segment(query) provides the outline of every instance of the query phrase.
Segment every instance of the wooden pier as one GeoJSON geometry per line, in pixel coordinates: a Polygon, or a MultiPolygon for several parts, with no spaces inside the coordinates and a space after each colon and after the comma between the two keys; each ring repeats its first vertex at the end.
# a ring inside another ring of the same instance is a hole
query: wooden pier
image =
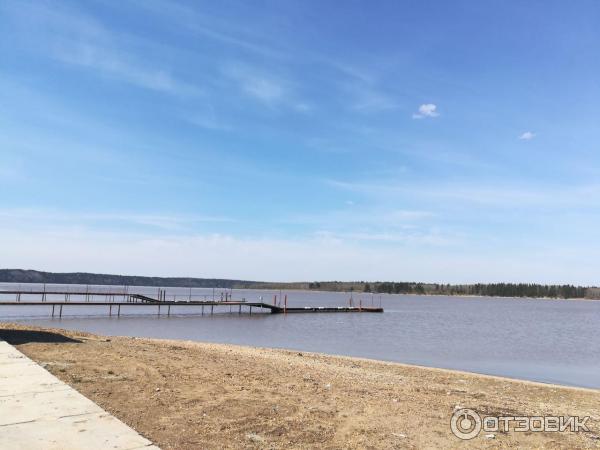
{"type": "Polygon", "coordinates": [[[245,313],[252,314],[253,310],[273,314],[302,313],[352,313],[383,312],[383,308],[374,306],[368,307],[359,306],[319,307],[315,306],[297,307],[287,307],[287,297],[284,305],[262,302],[249,302],[245,300],[234,300],[226,294],[226,300],[192,300],[191,294],[183,300],[166,300],[166,291],[158,290],[156,298],[141,293],[112,291],[108,292],[95,291],[30,291],[14,290],[12,291],[0,291],[0,299],[9,296],[14,296],[14,301],[0,301],[0,306],[48,306],[51,317],[62,317],[64,307],[81,307],[102,306],[107,307],[107,315],[120,317],[125,309],[147,307],[151,306],[156,307],[156,314],[170,316],[172,307],[181,308],[200,307],[200,315],[205,315],[205,308],[208,308],[207,314],[215,314],[215,307],[226,307],[225,312],[240,314],[245,313]],[[49,300],[48,296],[55,297],[64,297],[62,301],[49,300]],[[38,300],[26,300],[36,296],[38,300]]]}

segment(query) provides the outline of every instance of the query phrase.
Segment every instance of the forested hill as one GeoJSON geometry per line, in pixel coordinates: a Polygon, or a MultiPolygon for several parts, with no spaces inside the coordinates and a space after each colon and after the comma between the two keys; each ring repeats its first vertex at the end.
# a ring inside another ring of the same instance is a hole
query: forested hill
{"type": "Polygon", "coordinates": [[[225,288],[250,287],[257,283],[248,281],[221,279],[211,279],[184,277],[157,277],[135,276],[105,274],[85,273],[76,272],[74,273],[60,273],[44,272],[33,270],[9,269],[0,269],[0,282],[23,283],[71,284],[94,285],[139,286],[174,287],[218,287],[225,288]]]}
{"type": "Polygon", "coordinates": [[[459,285],[412,282],[342,282],[338,281],[308,282],[294,282],[284,283],[208,278],[176,277],[160,277],[131,276],[87,273],[57,273],[15,269],[0,269],[0,282],[8,283],[34,283],[132,286],[219,288],[289,289],[374,293],[437,295],[458,295],[520,297],[581,298],[600,298],[600,288],[568,285],[546,285],[519,283],[465,284],[459,285]]]}

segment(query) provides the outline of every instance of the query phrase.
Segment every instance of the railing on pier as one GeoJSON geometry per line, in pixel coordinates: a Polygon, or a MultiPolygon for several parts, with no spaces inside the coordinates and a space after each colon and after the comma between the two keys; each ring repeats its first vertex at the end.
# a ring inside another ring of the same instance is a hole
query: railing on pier
{"type": "Polygon", "coordinates": [[[303,313],[373,312],[383,312],[383,308],[355,306],[325,307],[308,306],[304,307],[287,307],[287,295],[283,305],[277,303],[277,296],[272,304],[262,302],[249,302],[244,299],[240,300],[233,300],[230,294],[225,294],[224,300],[192,300],[192,294],[184,296],[185,300],[176,300],[176,294],[173,295],[173,300],[167,300],[166,290],[158,289],[157,298],[144,294],[125,291],[91,291],[87,289],[83,291],[49,291],[45,289],[36,291],[10,290],[0,291],[0,297],[15,295],[15,301],[0,301],[0,306],[52,306],[51,317],[62,317],[64,306],[108,306],[108,316],[113,316],[113,308],[116,308],[116,315],[120,318],[122,306],[133,307],[139,307],[152,305],[157,306],[157,315],[164,315],[171,316],[171,306],[184,307],[200,307],[203,316],[205,307],[210,307],[210,315],[214,314],[215,307],[228,306],[231,314],[235,306],[239,315],[244,308],[251,315],[253,308],[262,311],[267,310],[270,314],[303,313]],[[23,295],[38,297],[39,301],[23,300],[23,295]],[[64,301],[49,300],[49,296],[64,296],[64,301]],[[72,296],[81,300],[71,300],[72,296]],[[98,301],[99,297],[105,301],[98,301]]]}

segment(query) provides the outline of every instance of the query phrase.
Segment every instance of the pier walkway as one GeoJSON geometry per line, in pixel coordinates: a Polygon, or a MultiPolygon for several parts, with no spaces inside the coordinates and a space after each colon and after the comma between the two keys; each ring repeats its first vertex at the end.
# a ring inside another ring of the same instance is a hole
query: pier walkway
{"type": "Polygon", "coordinates": [[[47,450],[102,450],[106,449],[127,450],[143,449],[148,450],[161,450],[148,440],[72,388],[61,381],[6,342],[0,340],[0,449],[7,450],[42,449],[47,450]]]}
{"type": "Polygon", "coordinates": [[[204,316],[204,309],[208,308],[212,316],[216,308],[226,312],[242,314],[242,311],[252,314],[253,310],[273,314],[302,313],[382,313],[384,308],[372,306],[343,306],[319,306],[287,307],[287,294],[282,306],[281,301],[272,303],[237,300],[229,298],[225,300],[200,300],[192,299],[192,295],[180,297],[179,301],[174,294],[171,300],[167,300],[166,291],[160,289],[156,298],[145,294],[124,291],[120,292],[84,291],[44,291],[0,290],[0,298],[14,296],[14,300],[8,301],[0,300],[0,306],[21,307],[31,306],[46,307],[51,317],[63,317],[63,308],[99,306],[107,307],[108,316],[116,315],[118,317],[134,308],[142,308],[147,311],[149,306],[154,306],[157,315],[171,315],[171,308],[192,307],[196,310],[200,309],[200,314],[204,316]],[[59,302],[56,297],[62,298],[59,302]]]}

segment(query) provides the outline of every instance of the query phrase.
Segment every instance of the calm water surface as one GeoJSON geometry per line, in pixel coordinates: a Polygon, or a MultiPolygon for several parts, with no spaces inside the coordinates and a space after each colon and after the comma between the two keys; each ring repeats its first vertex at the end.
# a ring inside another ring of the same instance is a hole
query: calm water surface
{"type": "MultiPolygon", "coordinates": [[[[205,341],[291,349],[361,357],[460,370],[576,386],[600,388],[600,301],[448,297],[354,294],[354,304],[361,298],[363,305],[381,305],[386,309],[384,314],[291,314],[287,315],[253,314],[226,314],[230,307],[217,307],[215,315],[197,316],[200,310],[172,307],[172,317],[156,316],[156,307],[121,309],[127,316],[108,318],[106,307],[65,307],[62,319],[48,319],[49,306],[21,307],[3,306],[0,310],[0,320],[20,320],[31,325],[67,328],[102,334],[205,341]]],[[[350,294],[317,292],[287,291],[289,306],[332,306],[347,305],[350,294]]],[[[275,291],[233,290],[233,299],[272,301],[275,291]]],[[[212,289],[194,289],[191,294],[194,299],[212,298],[212,289]]],[[[178,295],[181,300],[190,295],[189,289],[168,289],[168,296],[178,295]]],[[[156,293],[156,288],[135,288],[139,292],[156,293]]],[[[16,287],[0,284],[2,290],[16,287]]],[[[219,299],[221,290],[215,290],[215,296],[219,299]]],[[[4,297],[5,302],[15,297],[4,297]]]]}

